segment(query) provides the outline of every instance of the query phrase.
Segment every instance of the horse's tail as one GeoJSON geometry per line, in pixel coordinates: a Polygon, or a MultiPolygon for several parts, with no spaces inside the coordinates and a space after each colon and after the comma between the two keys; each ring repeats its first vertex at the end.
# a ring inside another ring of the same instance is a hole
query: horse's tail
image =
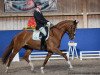
{"type": "Polygon", "coordinates": [[[6,62],[8,58],[12,51],[14,42],[13,39],[10,44],[7,48],[2,57],[2,60],[3,64],[6,64],[6,62]]]}

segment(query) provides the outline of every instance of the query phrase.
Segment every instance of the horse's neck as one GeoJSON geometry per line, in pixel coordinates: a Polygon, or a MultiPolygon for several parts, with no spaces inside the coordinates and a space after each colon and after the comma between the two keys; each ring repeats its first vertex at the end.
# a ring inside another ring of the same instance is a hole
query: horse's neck
{"type": "Polygon", "coordinates": [[[64,34],[65,33],[64,28],[59,29],[61,28],[60,27],[56,27],[56,26],[52,29],[52,33],[55,38],[59,40],[61,40],[61,39],[64,34]]]}

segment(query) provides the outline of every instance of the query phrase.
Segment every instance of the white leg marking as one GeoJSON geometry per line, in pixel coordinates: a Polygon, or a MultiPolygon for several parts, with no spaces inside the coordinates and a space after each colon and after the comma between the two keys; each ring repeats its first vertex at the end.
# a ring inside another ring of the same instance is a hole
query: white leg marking
{"type": "Polygon", "coordinates": [[[8,72],[8,67],[6,67],[6,71],[4,72],[8,72]]]}
{"type": "Polygon", "coordinates": [[[43,71],[44,67],[39,68],[41,69],[41,73],[44,74],[44,69],[43,71]]]}
{"type": "Polygon", "coordinates": [[[34,69],[33,63],[30,61],[29,64],[31,67],[31,71],[35,70],[34,69]]]}
{"type": "Polygon", "coordinates": [[[68,68],[73,68],[73,67],[70,61],[68,59],[68,64],[71,66],[68,68]]]}

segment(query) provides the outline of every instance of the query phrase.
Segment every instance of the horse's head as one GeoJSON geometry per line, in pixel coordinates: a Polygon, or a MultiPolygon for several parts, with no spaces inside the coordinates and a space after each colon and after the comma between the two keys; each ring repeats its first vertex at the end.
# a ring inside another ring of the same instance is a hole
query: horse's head
{"type": "MultiPolygon", "coordinates": [[[[69,36],[70,39],[73,40],[75,36],[75,32],[77,27],[77,23],[79,23],[75,20],[67,20],[59,22],[57,25],[51,27],[51,29],[56,28],[63,34],[67,32],[69,36]]],[[[60,36],[60,33],[59,34],[60,36]]]]}
{"type": "Polygon", "coordinates": [[[78,22],[75,20],[73,21],[72,19],[70,22],[69,20],[69,24],[67,21],[66,25],[68,25],[64,27],[66,27],[66,30],[69,36],[69,39],[73,40],[74,39],[77,26],[78,22]]]}

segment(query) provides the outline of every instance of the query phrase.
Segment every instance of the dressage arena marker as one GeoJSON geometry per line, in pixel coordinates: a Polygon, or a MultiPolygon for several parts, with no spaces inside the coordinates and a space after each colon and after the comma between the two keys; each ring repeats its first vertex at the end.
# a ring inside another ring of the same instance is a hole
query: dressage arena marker
{"type": "Polygon", "coordinates": [[[80,51],[80,60],[85,59],[98,58],[100,58],[100,51],[80,51]]]}
{"type": "MultiPolygon", "coordinates": [[[[29,59],[30,60],[44,60],[48,52],[34,52],[34,51],[30,54],[29,59]]],[[[65,59],[63,57],[57,54],[53,54],[50,59],[65,59]]],[[[69,59],[69,52],[65,51],[62,53],[66,53],[66,54],[69,59]]]]}
{"type": "Polygon", "coordinates": [[[69,50],[69,58],[71,54],[72,58],[72,61],[76,55],[76,58],[78,58],[78,54],[76,49],[77,43],[75,43],[70,41],[68,42],[69,50]]]}
{"type": "Polygon", "coordinates": [[[20,61],[19,57],[19,53],[17,53],[13,60],[13,62],[19,62],[20,61]]]}

